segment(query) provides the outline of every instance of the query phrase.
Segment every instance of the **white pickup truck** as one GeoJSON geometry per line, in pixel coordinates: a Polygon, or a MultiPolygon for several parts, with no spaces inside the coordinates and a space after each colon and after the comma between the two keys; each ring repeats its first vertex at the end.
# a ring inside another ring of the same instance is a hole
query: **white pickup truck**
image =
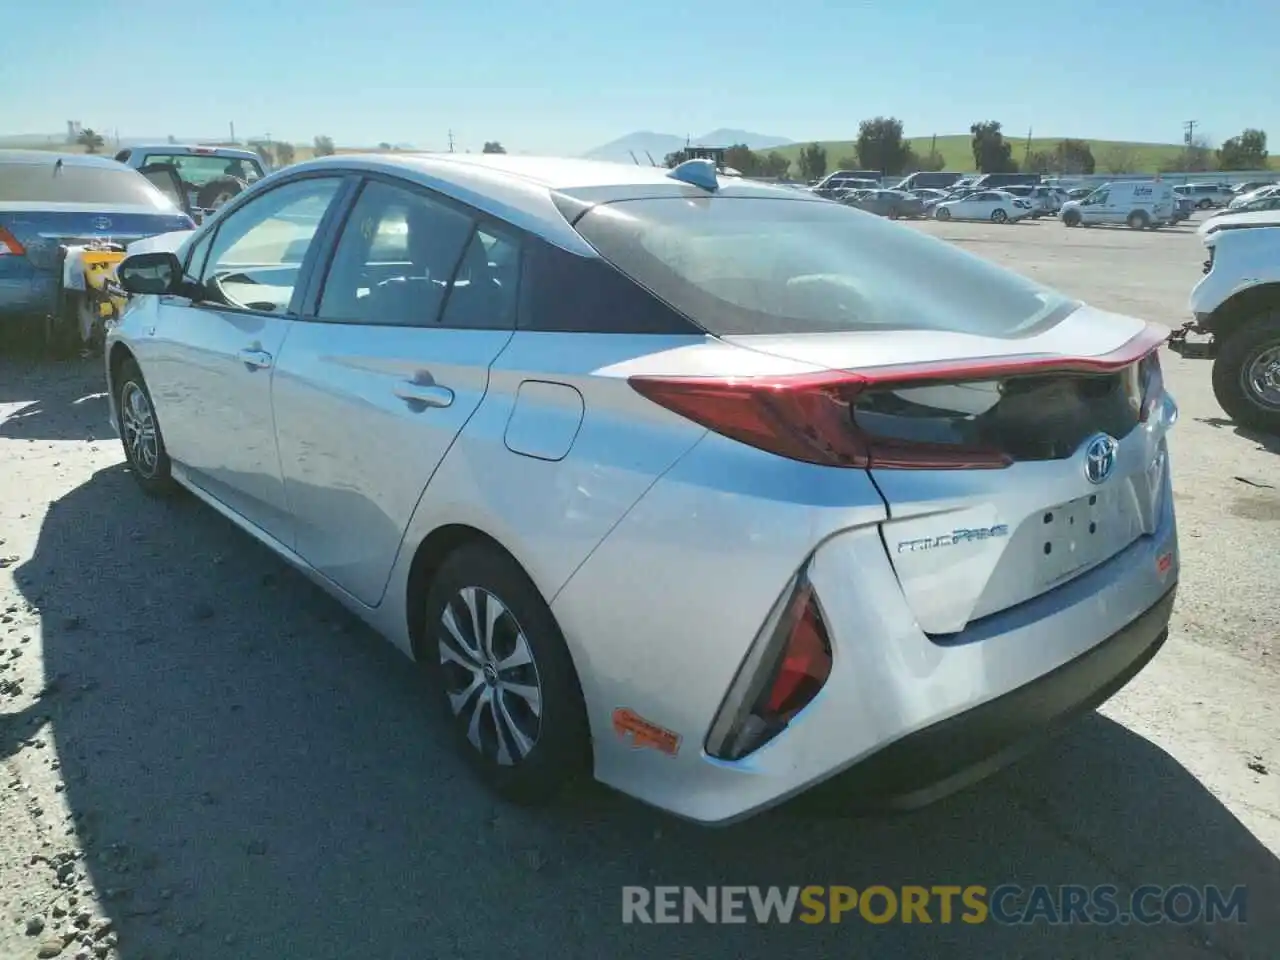
{"type": "Polygon", "coordinates": [[[1280,435],[1280,210],[1255,213],[1229,214],[1209,219],[1198,231],[1208,252],[1203,276],[1191,293],[1189,306],[1194,319],[1184,324],[1170,339],[1170,349],[1186,358],[1212,358],[1212,382],[1216,398],[1227,414],[1240,424],[1280,435]]]}

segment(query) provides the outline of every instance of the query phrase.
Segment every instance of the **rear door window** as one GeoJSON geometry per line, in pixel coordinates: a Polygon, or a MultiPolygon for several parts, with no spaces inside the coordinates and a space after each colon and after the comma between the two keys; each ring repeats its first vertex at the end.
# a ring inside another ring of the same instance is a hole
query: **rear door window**
{"type": "Polygon", "coordinates": [[[956,330],[988,336],[1011,337],[1027,335],[1052,316],[1073,308],[1076,302],[943,241],[831,204],[803,200],[720,197],[703,199],[661,198],[625,201],[595,207],[578,221],[577,229],[611,264],[710,333],[725,335],[920,329],[956,330]]]}
{"type": "Polygon", "coordinates": [[[264,176],[258,161],[245,158],[223,156],[150,153],[144,158],[143,165],[162,164],[174,166],[185,184],[198,189],[214,179],[229,176],[251,183],[264,176]]]}
{"type": "Polygon", "coordinates": [[[426,326],[435,324],[450,290],[450,283],[473,233],[474,222],[469,216],[419,193],[378,181],[367,182],[347,221],[330,265],[318,311],[318,319],[339,322],[402,326],[426,326]]]}

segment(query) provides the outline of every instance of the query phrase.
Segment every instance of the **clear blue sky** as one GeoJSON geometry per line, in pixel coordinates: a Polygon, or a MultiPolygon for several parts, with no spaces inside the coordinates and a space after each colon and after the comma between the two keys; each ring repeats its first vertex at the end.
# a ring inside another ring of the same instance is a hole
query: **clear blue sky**
{"type": "Polygon", "coordinates": [[[861,119],[883,113],[903,119],[909,136],[965,132],[974,120],[999,119],[1011,135],[1071,136],[1158,141],[1178,140],[1186,118],[1216,142],[1250,125],[1269,129],[1280,154],[1279,2],[1270,0],[1225,4],[1186,0],[1038,3],[1023,0],[902,0],[874,4],[617,0],[215,0],[205,3],[152,0],[0,0],[0,134],[58,132],[68,119],[125,136],[214,137],[234,121],[237,135],[306,141],[323,132],[343,146],[405,141],[427,150],[445,148],[450,128],[461,150],[496,138],[514,152],[578,153],[637,129],[696,136],[716,127],[733,127],[800,140],[852,138],[861,119]]]}

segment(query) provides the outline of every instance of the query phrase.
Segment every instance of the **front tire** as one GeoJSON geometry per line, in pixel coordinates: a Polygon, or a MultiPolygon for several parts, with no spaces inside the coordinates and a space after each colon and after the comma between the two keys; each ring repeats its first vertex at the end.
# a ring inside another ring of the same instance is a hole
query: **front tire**
{"type": "Polygon", "coordinates": [[[1245,322],[1221,344],[1212,368],[1212,382],[1215,396],[1225,412],[1240,425],[1280,435],[1280,310],[1274,310],[1245,322]]]}
{"type": "Polygon", "coordinates": [[[167,454],[152,400],[143,377],[135,361],[129,359],[122,364],[116,376],[116,409],[120,435],[125,457],[133,477],[145,493],[152,496],[168,496],[178,488],[171,475],[171,463],[167,454]]]}
{"type": "Polygon", "coordinates": [[[554,617],[535,585],[513,559],[491,544],[477,543],[463,546],[445,560],[427,593],[421,662],[434,679],[459,752],[487,785],[503,798],[519,804],[544,804],[590,767],[590,738],[584,703],[573,661],[554,617]]]}
{"type": "Polygon", "coordinates": [[[1062,216],[1063,222],[1069,228],[1078,227],[1081,223],[1082,218],[1080,212],[1074,209],[1066,211],[1062,216]]]}

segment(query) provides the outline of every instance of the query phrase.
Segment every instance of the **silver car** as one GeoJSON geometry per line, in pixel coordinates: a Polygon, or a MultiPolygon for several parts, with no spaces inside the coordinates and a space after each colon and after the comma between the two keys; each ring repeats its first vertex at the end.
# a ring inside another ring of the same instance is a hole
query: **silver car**
{"type": "Polygon", "coordinates": [[[1163,390],[1157,352],[1167,330],[1088,307],[924,234],[794,190],[718,176],[704,160],[672,170],[501,155],[343,156],[306,162],[264,178],[171,252],[131,255],[119,272],[134,300],[106,344],[108,388],[130,470],[148,494],[186,488],[337,596],[429,672],[463,754],[503,797],[537,802],[582,773],[695,822],[732,822],[829,780],[851,806],[913,807],[967,784],[1016,755],[1044,730],[1107,699],[1151,660],[1166,636],[1179,568],[1166,439],[1176,408],[1163,390]]]}

